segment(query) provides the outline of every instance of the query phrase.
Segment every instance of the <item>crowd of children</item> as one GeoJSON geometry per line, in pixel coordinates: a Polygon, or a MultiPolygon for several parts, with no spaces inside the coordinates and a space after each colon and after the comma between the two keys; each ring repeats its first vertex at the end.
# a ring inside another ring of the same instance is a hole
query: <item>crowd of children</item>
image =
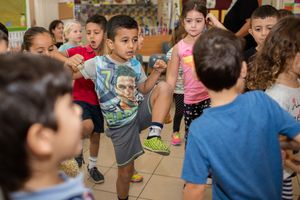
{"type": "Polygon", "coordinates": [[[83,176],[80,172],[80,168],[85,161],[82,148],[83,139],[88,137],[90,142],[87,169],[89,179],[96,184],[103,183],[105,178],[97,167],[101,133],[105,133],[112,141],[118,168],[117,173],[116,189],[119,200],[128,200],[130,182],[139,182],[144,179],[135,169],[135,160],[144,153],[144,149],[166,156],[170,154],[169,145],[162,141],[161,134],[165,120],[169,113],[173,98],[176,104],[171,144],[181,145],[180,126],[182,115],[185,122],[185,154],[182,173],[182,178],[185,182],[183,189],[183,199],[190,200],[203,199],[208,177],[212,177],[213,199],[293,199],[292,177],[300,171],[296,150],[300,148],[300,19],[283,10],[279,11],[270,5],[260,6],[254,10],[249,21],[250,25],[249,32],[257,43],[256,47],[244,51],[244,41],[235,34],[227,30],[206,8],[206,1],[196,0],[188,0],[183,6],[180,25],[173,36],[172,49],[167,53],[168,63],[160,59],[155,62],[152,72],[147,76],[135,52],[142,47],[143,38],[136,21],[132,17],[125,15],[116,15],[109,19],[97,14],[88,18],[85,24],[85,29],[87,44],[82,46],[82,30],[80,22],[72,21],[65,24],[59,20],[54,20],[49,26],[49,31],[42,27],[30,27],[24,34],[21,54],[8,53],[8,32],[4,25],[0,24],[0,114],[0,157],[3,162],[0,168],[0,186],[2,195],[6,200],[29,199],[82,199],[87,200],[94,199],[92,192],[83,185],[83,176]],[[141,143],[139,133],[149,127],[147,138],[141,143]],[[166,81],[161,80],[161,76],[166,70],[166,81]],[[105,121],[107,129],[103,130],[105,121]]]}

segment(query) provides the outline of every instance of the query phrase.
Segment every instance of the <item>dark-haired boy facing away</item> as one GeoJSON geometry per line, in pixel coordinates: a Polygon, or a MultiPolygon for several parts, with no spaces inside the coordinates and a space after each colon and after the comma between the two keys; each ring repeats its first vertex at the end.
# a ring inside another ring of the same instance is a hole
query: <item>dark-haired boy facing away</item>
{"type": "Polygon", "coordinates": [[[258,7],[252,14],[250,20],[250,27],[249,32],[252,36],[257,44],[257,46],[251,48],[244,52],[244,57],[246,62],[249,63],[257,51],[261,49],[263,45],[265,40],[273,26],[276,24],[279,19],[279,14],[277,9],[270,5],[265,5],[258,7]]]}
{"type": "Polygon", "coordinates": [[[71,94],[72,86],[72,79],[70,74],[64,68],[63,63],[48,57],[25,54],[17,55],[0,55],[0,78],[1,82],[0,93],[0,143],[1,149],[0,156],[2,160],[0,178],[0,186],[6,198],[13,200],[69,200],[73,199],[82,200],[89,200],[94,199],[89,189],[85,188],[83,184],[82,175],[72,178],[67,177],[64,173],[60,171],[60,163],[65,160],[73,157],[79,153],[81,148],[81,121],[80,119],[81,111],[80,107],[73,103],[71,94]]]}
{"type": "Polygon", "coordinates": [[[212,29],[202,35],[195,44],[193,54],[197,76],[207,88],[211,99],[211,108],[205,109],[203,115],[192,123],[190,130],[190,139],[187,145],[183,168],[182,177],[187,183],[184,192],[184,200],[194,200],[203,198],[207,177],[210,172],[213,178],[213,199],[281,199],[282,179],[282,164],[278,134],[284,134],[300,143],[300,124],[295,120],[273,100],[261,91],[256,91],[240,94],[244,86],[244,79],[246,75],[247,67],[242,55],[242,43],[233,33],[219,29],[212,29]]]}
{"type": "MultiPolygon", "coordinates": [[[[160,134],[165,116],[168,114],[172,99],[172,91],[168,84],[164,82],[156,83],[162,72],[166,69],[166,65],[161,59],[155,63],[154,70],[148,78],[147,78],[139,61],[134,58],[138,43],[138,23],[132,18],[125,15],[118,15],[113,17],[108,21],[107,28],[107,45],[111,53],[108,55],[97,57],[85,62],[83,67],[80,71],[73,74],[75,79],[83,76],[87,79],[92,79],[96,86],[96,90],[104,117],[106,120],[109,128],[107,134],[112,140],[114,146],[118,167],[118,177],[116,185],[119,199],[128,199],[129,184],[134,168],[134,160],[144,153],[139,137],[139,133],[144,129],[150,126],[148,138],[144,142],[144,148],[157,153],[165,155],[169,155],[169,148],[160,140],[160,134]]],[[[76,65],[81,64],[76,62],[72,65],[76,65]]]]}

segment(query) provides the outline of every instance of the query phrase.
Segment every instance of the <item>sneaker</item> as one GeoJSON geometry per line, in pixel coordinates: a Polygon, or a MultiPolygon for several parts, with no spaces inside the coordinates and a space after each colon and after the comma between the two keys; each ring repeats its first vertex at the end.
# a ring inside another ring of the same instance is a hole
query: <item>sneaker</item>
{"type": "Polygon", "coordinates": [[[172,135],[172,139],[171,144],[175,146],[179,146],[181,143],[180,133],[178,132],[174,132],[172,135]]]}
{"type": "Polygon", "coordinates": [[[169,149],[162,141],[160,137],[151,137],[153,138],[145,139],[144,142],[143,147],[147,150],[163,155],[167,155],[166,156],[170,154],[170,150],[169,149]]]}
{"type": "Polygon", "coordinates": [[[136,183],[144,181],[143,180],[143,176],[140,174],[139,174],[135,171],[131,178],[131,182],[136,183]]]}
{"type": "Polygon", "coordinates": [[[81,153],[76,157],[75,158],[75,159],[79,167],[80,169],[82,165],[83,164],[85,163],[83,156],[83,154],[81,153]]]}
{"type": "Polygon", "coordinates": [[[104,181],[104,177],[102,173],[96,168],[98,167],[94,167],[90,169],[89,170],[89,166],[87,166],[87,170],[93,182],[97,184],[105,182],[104,181]]]}

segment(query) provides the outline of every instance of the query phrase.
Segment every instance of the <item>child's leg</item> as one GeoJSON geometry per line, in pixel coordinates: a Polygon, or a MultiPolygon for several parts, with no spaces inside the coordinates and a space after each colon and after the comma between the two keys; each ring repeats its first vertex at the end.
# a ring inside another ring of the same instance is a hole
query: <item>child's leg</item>
{"type": "Polygon", "coordinates": [[[175,111],[173,123],[173,133],[181,131],[180,130],[180,126],[183,115],[184,109],[184,94],[174,94],[175,106],[175,111]]]}
{"type": "Polygon", "coordinates": [[[134,161],[133,161],[128,164],[128,165],[120,167],[118,167],[118,176],[116,184],[117,192],[119,200],[120,199],[124,199],[128,198],[129,189],[130,181],[134,171],[134,161]]]}
{"type": "Polygon", "coordinates": [[[172,92],[170,86],[165,82],[160,82],[153,90],[151,94],[150,95],[150,106],[152,109],[152,118],[150,126],[150,130],[147,138],[144,142],[144,148],[159,154],[165,155],[169,155],[170,151],[168,146],[163,143],[160,138],[160,134],[161,130],[163,127],[163,123],[165,118],[169,112],[172,101],[172,92]]]}
{"type": "Polygon", "coordinates": [[[192,121],[198,117],[202,114],[204,109],[209,107],[210,105],[210,99],[206,99],[208,100],[205,100],[195,104],[184,104],[184,111],[185,129],[185,145],[186,147],[188,137],[188,133],[189,127],[192,121]]]}
{"type": "Polygon", "coordinates": [[[99,171],[96,165],[97,163],[98,155],[100,144],[100,133],[104,133],[104,122],[100,107],[96,105],[91,105],[91,115],[93,122],[94,127],[93,131],[90,135],[90,145],[89,150],[90,154],[89,158],[88,171],[91,177],[93,182],[98,183],[102,183],[104,182],[104,178],[103,174],[99,171]]]}
{"type": "Polygon", "coordinates": [[[176,146],[181,144],[181,140],[179,130],[180,132],[180,126],[183,115],[184,105],[184,94],[174,94],[175,106],[175,112],[173,122],[173,128],[172,139],[171,144],[176,146]]]}

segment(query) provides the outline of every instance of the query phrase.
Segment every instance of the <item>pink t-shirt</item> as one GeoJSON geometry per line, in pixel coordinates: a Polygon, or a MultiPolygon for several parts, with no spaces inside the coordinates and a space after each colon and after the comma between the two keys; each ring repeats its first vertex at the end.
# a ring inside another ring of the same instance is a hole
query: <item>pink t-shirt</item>
{"type": "Polygon", "coordinates": [[[208,92],[204,85],[197,79],[194,76],[192,71],[193,71],[194,64],[192,52],[193,48],[193,44],[189,44],[185,42],[181,39],[178,43],[178,54],[183,71],[184,83],[184,103],[187,104],[193,104],[198,103],[207,99],[209,99],[208,92]]]}
{"type": "MultiPolygon", "coordinates": [[[[97,95],[95,91],[95,86],[92,80],[87,80],[83,78],[79,78],[74,81],[73,90],[73,100],[82,101],[86,102],[93,105],[99,105],[99,103],[97,95]]],[[[76,54],[79,54],[83,56],[85,61],[95,57],[96,55],[92,48],[88,45],[84,47],[80,46],[68,49],[67,51],[68,57],[70,57],[76,54]]]]}

